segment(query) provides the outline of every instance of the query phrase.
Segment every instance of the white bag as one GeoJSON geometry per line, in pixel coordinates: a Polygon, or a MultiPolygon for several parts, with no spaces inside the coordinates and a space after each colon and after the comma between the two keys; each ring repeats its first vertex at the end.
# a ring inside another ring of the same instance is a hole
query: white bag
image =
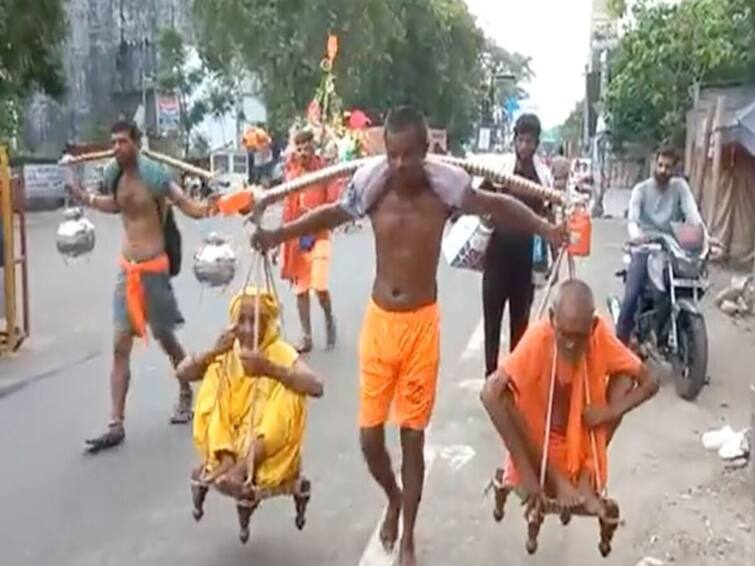
{"type": "Polygon", "coordinates": [[[487,247],[493,230],[483,222],[481,218],[477,216],[466,215],[460,217],[452,227],[442,243],[442,251],[449,265],[453,267],[468,269],[480,272],[484,270],[484,259],[487,247]]]}

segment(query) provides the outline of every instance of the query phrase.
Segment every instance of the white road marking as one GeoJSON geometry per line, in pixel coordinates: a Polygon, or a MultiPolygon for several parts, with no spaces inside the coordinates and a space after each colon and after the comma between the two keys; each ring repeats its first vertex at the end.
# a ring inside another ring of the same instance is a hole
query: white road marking
{"type": "Polygon", "coordinates": [[[461,361],[464,361],[475,358],[482,350],[484,342],[484,329],[483,320],[481,319],[470,337],[466,347],[460,358],[461,361]]]}
{"type": "Polygon", "coordinates": [[[457,387],[463,390],[478,394],[480,393],[483,387],[485,380],[482,378],[475,378],[471,379],[466,379],[458,382],[457,387]]]}
{"type": "MultiPolygon", "coordinates": [[[[385,507],[381,513],[376,526],[357,566],[393,566],[398,557],[397,549],[400,539],[401,531],[394,552],[390,554],[386,553],[380,541],[380,530],[385,512],[385,507]]],[[[461,446],[453,446],[441,449],[437,446],[429,444],[430,428],[426,429],[426,443],[424,451],[425,463],[425,484],[437,455],[445,450],[446,458],[454,470],[458,469],[467,463],[475,454],[471,447],[461,446]]],[[[481,319],[470,337],[466,347],[460,357],[460,361],[471,359],[481,352],[484,341],[484,331],[483,320],[481,319]]]]}
{"type": "Polygon", "coordinates": [[[445,460],[452,471],[457,472],[465,465],[475,457],[476,453],[474,449],[467,445],[453,445],[443,447],[439,452],[439,456],[441,460],[445,460]]]}

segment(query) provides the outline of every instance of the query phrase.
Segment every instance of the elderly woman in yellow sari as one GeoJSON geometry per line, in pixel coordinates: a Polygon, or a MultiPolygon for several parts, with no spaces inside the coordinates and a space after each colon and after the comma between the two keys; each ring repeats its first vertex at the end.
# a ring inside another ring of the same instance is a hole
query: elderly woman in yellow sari
{"type": "MultiPolygon", "coordinates": [[[[193,472],[194,517],[199,520],[203,514],[202,507],[207,488],[211,485],[240,501],[239,516],[242,523],[242,540],[244,540],[244,520],[242,508],[253,509],[259,502],[259,493],[290,489],[296,498],[302,487],[295,485],[300,475],[302,443],[306,426],[306,396],[319,397],[323,394],[323,384],[300,358],[296,350],[282,339],[279,326],[279,307],[274,295],[248,286],[233,298],[229,306],[231,325],[220,337],[213,348],[204,354],[187,357],[176,370],[181,381],[202,381],[196,401],[193,429],[194,444],[202,460],[201,466],[193,472]],[[258,315],[259,342],[254,332],[258,315]]],[[[297,499],[297,511],[307,503],[297,499]]],[[[303,508],[300,520],[303,527],[303,508]]]]}

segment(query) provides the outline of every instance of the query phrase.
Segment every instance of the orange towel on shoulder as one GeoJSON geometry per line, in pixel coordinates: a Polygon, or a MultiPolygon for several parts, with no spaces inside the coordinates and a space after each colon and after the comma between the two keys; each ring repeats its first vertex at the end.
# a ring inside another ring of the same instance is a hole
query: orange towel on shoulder
{"type": "Polygon", "coordinates": [[[121,256],[120,265],[126,276],[126,307],[136,335],[146,339],[146,315],[147,309],[145,293],[141,274],[169,273],[169,258],[165,253],[153,259],[138,263],[132,262],[121,256]]]}
{"type": "MultiPolygon", "coordinates": [[[[584,426],[582,415],[586,402],[587,384],[592,405],[606,405],[607,380],[610,376],[621,374],[636,377],[641,369],[641,361],[618,340],[611,329],[602,319],[598,319],[590,340],[585,358],[575,366],[557,359],[556,378],[561,386],[571,386],[569,415],[565,438],[551,431],[549,455],[555,465],[574,482],[583,470],[589,470],[595,479],[594,458],[588,429],[584,426]]],[[[517,406],[528,424],[533,441],[542,446],[544,442],[548,400],[555,342],[555,332],[549,319],[543,319],[531,325],[513,352],[501,360],[501,365],[511,380],[517,406]]],[[[595,432],[597,451],[598,472],[602,485],[606,484],[607,475],[606,430],[601,426],[595,432]]],[[[509,459],[507,463],[507,477],[519,478],[509,459]]]]}

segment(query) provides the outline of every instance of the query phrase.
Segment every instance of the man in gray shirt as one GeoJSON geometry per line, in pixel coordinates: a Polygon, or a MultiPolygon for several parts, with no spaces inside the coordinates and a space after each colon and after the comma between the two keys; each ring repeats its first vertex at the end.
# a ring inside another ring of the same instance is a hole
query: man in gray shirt
{"type": "MultiPolygon", "coordinates": [[[[680,177],[672,177],[678,158],[674,148],[663,147],[658,151],[654,176],[640,183],[633,188],[630,200],[628,216],[629,223],[628,230],[631,242],[640,243],[651,233],[663,233],[673,235],[672,223],[682,222],[698,226],[703,223],[692,193],[686,181],[680,177]]],[[[624,299],[616,330],[620,340],[627,345],[634,325],[634,318],[639,298],[647,280],[647,253],[640,252],[633,254],[627,275],[624,299]]]]}

